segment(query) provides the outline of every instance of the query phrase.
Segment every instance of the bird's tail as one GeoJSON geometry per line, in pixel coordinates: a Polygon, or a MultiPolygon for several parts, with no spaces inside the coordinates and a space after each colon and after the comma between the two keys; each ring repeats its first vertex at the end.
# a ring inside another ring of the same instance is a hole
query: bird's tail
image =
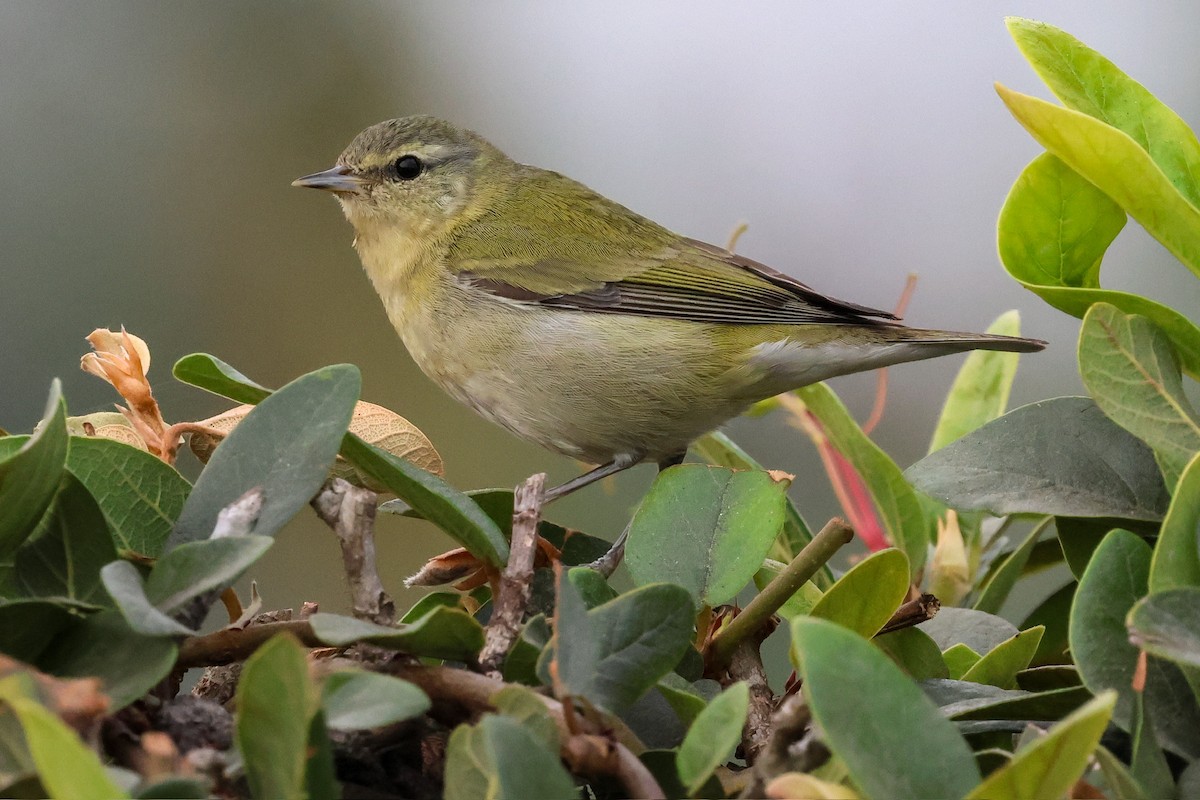
{"type": "Polygon", "coordinates": [[[1037,339],[990,334],[897,327],[894,332],[895,340],[924,345],[941,345],[938,349],[945,353],[959,352],[979,349],[1023,353],[1036,352],[1044,349],[1047,343],[1037,339]]]}

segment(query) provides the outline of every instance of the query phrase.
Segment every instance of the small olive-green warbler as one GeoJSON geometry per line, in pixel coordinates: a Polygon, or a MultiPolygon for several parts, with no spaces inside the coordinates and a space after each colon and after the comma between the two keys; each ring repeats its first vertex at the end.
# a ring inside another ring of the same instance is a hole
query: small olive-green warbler
{"type": "Polygon", "coordinates": [[[975,349],[1027,352],[1043,349],[1043,341],[904,327],[892,314],[825,296],[785,274],[720,248],[678,235],[558,173],[515,162],[476,134],[431,117],[415,116],[373,124],[354,139],[331,169],[298,179],[294,185],[334,192],[356,233],[354,244],[393,324],[419,367],[449,394],[520,437],[600,467],[546,493],[549,500],[640,462],[679,463],[691,442],[764,398],[838,375],[975,349]]]}

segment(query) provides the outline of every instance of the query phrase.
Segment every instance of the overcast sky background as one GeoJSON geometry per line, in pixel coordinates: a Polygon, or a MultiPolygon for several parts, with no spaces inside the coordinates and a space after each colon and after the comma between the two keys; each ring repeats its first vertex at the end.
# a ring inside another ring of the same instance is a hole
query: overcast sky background
{"type": "MultiPolygon", "coordinates": [[[[548,470],[555,483],[573,475],[577,465],[510,437],[447,399],[416,370],[390,328],[350,246],[351,232],[330,198],[288,187],[292,178],[329,166],[354,133],[379,119],[429,112],[475,128],[516,159],[559,170],[684,234],[722,244],[739,220],[751,224],[738,249],[832,295],[891,308],[910,270],[921,274],[907,320],[922,326],[980,330],[1007,308],[1020,308],[1026,333],[1052,341],[1046,353],[1022,359],[1012,404],[1082,391],[1073,359],[1078,322],[1049,308],[1006,276],[995,254],[995,219],[1010,185],[1039,148],[1003,109],[991,83],[1049,96],[1007,36],[1004,14],[1030,15],[1065,28],[1113,59],[1193,124],[1200,121],[1199,5],[1193,2],[919,3],[479,3],[429,2],[4,3],[0,9],[0,341],[0,426],[23,432],[39,417],[50,378],[61,376],[72,414],[105,409],[115,400],[108,387],[76,370],[91,328],[124,325],[150,342],[157,395],[169,420],[198,419],[224,410],[221,400],[172,382],[169,365],[189,351],[211,351],[269,386],[334,361],[357,363],[364,372],[365,398],[391,407],[425,429],[444,455],[450,481],[463,488],[513,485],[533,471],[548,470]]],[[[961,357],[895,368],[887,414],[875,438],[904,467],[924,454],[942,399],[961,357]]],[[[332,609],[342,602],[332,537],[307,520],[269,555],[268,605],[320,599],[332,609]]],[[[1102,281],[1164,300],[1195,319],[1200,314],[1198,282],[1132,222],[1109,253],[1102,281]]],[[[795,494],[814,525],[836,510],[808,442],[773,419],[735,422],[730,431],[763,463],[799,474],[795,494]]],[[[646,467],[618,479],[616,495],[597,487],[565,501],[553,516],[608,537],[616,533],[652,477],[646,467]]],[[[411,520],[383,520],[380,545],[390,583],[451,542],[411,520]]],[[[874,379],[854,376],[833,384],[861,420],[870,408],[874,379]]]]}

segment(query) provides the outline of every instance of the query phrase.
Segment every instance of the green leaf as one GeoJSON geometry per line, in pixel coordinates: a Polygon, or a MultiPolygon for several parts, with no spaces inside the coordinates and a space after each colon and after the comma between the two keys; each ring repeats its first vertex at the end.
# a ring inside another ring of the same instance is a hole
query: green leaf
{"type": "Polygon", "coordinates": [[[68,450],[68,436],[65,422],[66,407],[61,395],[61,384],[56,378],[52,383],[45,414],[35,433],[26,440],[18,452],[0,461],[0,561],[6,561],[30,535],[55,496],[66,461],[68,450]]]}
{"type": "Polygon", "coordinates": [[[725,468],[688,463],[661,472],[635,514],[631,524],[625,560],[635,583],[642,585],[664,580],[683,586],[692,595],[694,606],[714,606],[729,602],[748,583],[759,568],[783,524],[786,486],[773,480],[766,472],[754,471],[738,472],[725,468]]]}
{"type": "Polygon", "coordinates": [[[1031,554],[1041,535],[1054,518],[1046,517],[1032,528],[1024,541],[1014,550],[1006,556],[990,574],[990,578],[983,586],[978,598],[973,605],[975,609],[991,613],[998,613],[1022,574],[1031,554]]]}
{"type": "Polygon", "coordinates": [[[402,623],[408,623],[415,622],[435,608],[439,607],[456,608],[461,608],[460,595],[452,592],[431,592],[420,599],[398,620],[402,623]]]}
{"type": "Polygon", "coordinates": [[[998,240],[1000,257],[1009,274],[1052,306],[1081,319],[1094,302],[1107,302],[1127,313],[1141,314],[1155,322],[1172,340],[1189,375],[1200,376],[1200,329],[1180,312],[1137,294],[1100,289],[1099,279],[1101,257],[1126,223],[1125,213],[1108,196],[1053,155],[1044,152],[1027,166],[1012,188],[999,217],[998,240]]]}
{"type": "Polygon", "coordinates": [[[908,557],[910,569],[915,576],[924,565],[929,545],[933,538],[933,520],[926,513],[915,491],[894,461],[866,436],[831,389],[822,382],[797,390],[796,394],[820,421],[831,443],[853,466],[865,484],[879,512],[880,520],[893,544],[904,551],[908,557]]]}
{"type": "Polygon", "coordinates": [[[276,635],[246,660],[236,691],[237,708],[235,738],[244,760],[246,776],[253,796],[257,798],[300,798],[305,796],[310,725],[319,703],[317,691],[310,680],[303,647],[290,635],[276,635]]]}
{"type": "Polygon", "coordinates": [[[577,798],[578,793],[573,780],[563,767],[556,752],[551,752],[528,730],[512,719],[496,715],[485,715],[477,726],[460,725],[451,734],[446,753],[444,797],[448,800],[529,800],[533,798],[577,798]]]}
{"type": "Polygon", "coordinates": [[[876,636],[872,642],[891,657],[893,661],[915,680],[944,679],[949,677],[949,670],[941,652],[934,641],[922,631],[916,628],[906,628],[876,636]]]}
{"type": "Polygon", "coordinates": [[[583,600],[586,607],[592,609],[617,597],[617,592],[609,585],[604,577],[594,570],[584,567],[576,567],[567,570],[567,576],[583,600]]]}
{"type": "Polygon", "coordinates": [[[1044,600],[1027,615],[1020,625],[1021,630],[1040,625],[1046,630],[1031,663],[1033,667],[1069,663],[1068,649],[1069,616],[1077,585],[1074,580],[1055,592],[1044,600]]]}
{"type": "MultiPolygon", "coordinates": [[[[944,403],[930,446],[931,453],[1003,414],[1006,408],[1018,365],[1018,353],[977,350],[969,354],[958,372],[944,403]]],[[[1020,336],[1020,316],[1015,309],[1002,315],[987,329],[988,333],[1012,336],[1020,336]]]]}
{"type": "Polygon", "coordinates": [[[137,567],[126,561],[114,561],[104,567],[100,573],[105,587],[130,627],[138,633],[149,636],[187,636],[197,633],[153,606],[146,596],[143,578],[137,567]]]}
{"type": "Polygon", "coordinates": [[[168,547],[209,538],[221,510],[241,497],[249,490],[261,486],[264,501],[253,532],[262,535],[273,535],[313,498],[326,479],[348,425],[360,391],[360,375],[353,365],[334,365],[303,375],[263,400],[230,433],[212,455],[185,504],[169,540],[168,547]]]}
{"type": "MultiPolygon", "coordinates": [[[[697,455],[707,463],[737,470],[765,470],[765,468],[725,434],[719,431],[714,431],[700,438],[692,446],[697,455]]],[[[813,538],[812,530],[804,520],[793,502],[788,497],[783,527],[770,553],[771,557],[784,563],[790,562],[813,538]]],[[[832,574],[826,564],[814,579],[818,588],[825,588],[833,582],[832,574]]]]}
{"type": "Polygon", "coordinates": [[[174,611],[190,600],[208,591],[226,588],[234,582],[272,546],[273,541],[269,536],[253,535],[224,537],[183,544],[172,550],[156,562],[146,581],[146,594],[150,602],[164,612],[174,611]]]}
{"type": "Polygon", "coordinates": [[[972,609],[944,606],[934,618],[921,624],[918,629],[929,635],[944,652],[956,644],[963,643],[980,655],[988,653],[995,647],[1018,633],[1017,628],[1005,619],[995,615],[972,609]]]}
{"type": "Polygon", "coordinates": [[[564,693],[583,697],[599,708],[616,713],[628,708],[676,666],[692,641],[694,612],[691,596],[682,587],[665,583],[653,584],[636,589],[589,611],[571,583],[564,579],[559,584],[554,636],[550,646],[544,649],[538,667],[539,674],[548,682],[550,660],[557,663],[557,684],[564,693]]]}
{"type": "Polygon", "coordinates": [[[1013,17],[1005,20],[1009,30],[1022,53],[1058,98],[1068,107],[1096,118],[1126,133],[1145,149],[1178,191],[1196,205],[1200,206],[1200,182],[1197,178],[1196,167],[1200,162],[1200,141],[1182,119],[1144,87],[1132,79],[1102,55],[1066,32],[1044,23],[1013,17]]]}
{"type": "Polygon", "coordinates": [[[946,649],[942,655],[943,660],[947,667],[947,677],[959,681],[982,657],[979,653],[964,643],[957,643],[946,649]]]}
{"type": "Polygon", "coordinates": [[[1132,737],[1133,741],[1130,771],[1140,786],[1144,786],[1154,797],[1173,797],[1174,780],[1163,751],[1157,742],[1144,694],[1135,695],[1132,737]]]}
{"type": "Polygon", "coordinates": [[[191,486],[175,469],[149,453],[119,442],[98,437],[76,437],[71,438],[67,467],[83,484],[95,499],[108,522],[115,544],[120,550],[149,557],[160,556],[164,544],[181,512],[191,486]]]}
{"type": "Polygon", "coordinates": [[[987,511],[998,516],[1027,513],[1082,517],[1107,517],[1158,522],[1167,507],[1168,495],[1150,448],[1114,423],[1087,397],[1060,397],[1020,407],[912,465],[905,473],[916,487],[955,508],[987,511]]]}
{"type": "Polygon", "coordinates": [[[494,566],[502,566],[507,563],[509,550],[507,541],[494,521],[472,500],[436,476],[417,467],[412,463],[365,442],[354,434],[347,434],[340,453],[362,472],[386,487],[426,519],[434,523],[475,556],[494,566]]]}
{"type": "Polygon", "coordinates": [[[125,798],[129,796],[112,782],[95,753],[82,742],[77,734],[50,711],[35,701],[10,691],[1,697],[20,721],[42,784],[52,799],[59,800],[106,800],[110,798],[125,798]]]}
{"type": "Polygon", "coordinates": [[[520,723],[524,729],[535,736],[552,753],[558,752],[561,745],[561,735],[558,725],[550,714],[547,705],[548,699],[525,687],[509,685],[492,695],[488,700],[498,711],[520,723]]]}
{"type": "Polygon", "coordinates": [[[702,711],[690,728],[677,754],[677,766],[680,779],[687,788],[690,796],[694,796],[705,784],[716,768],[726,761],[740,741],[749,706],[749,690],[746,682],[740,681],[729,686],[702,711]]]}
{"type": "Polygon", "coordinates": [[[341,796],[341,788],[336,778],[333,748],[325,721],[325,712],[319,708],[310,721],[307,751],[307,762],[305,766],[305,790],[307,798],[335,798],[341,796]]]}
{"type": "Polygon", "coordinates": [[[426,712],[431,706],[430,700],[420,688],[406,681],[388,675],[358,670],[346,670],[333,673],[326,679],[322,688],[322,705],[328,727],[335,730],[355,730],[377,728],[416,717],[426,712]]]}
{"type": "Polygon", "coordinates": [[[1149,581],[1150,590],[1155,593],[1173,588],[1192,586],[1200,586],[1200,555],[1197,545],[1200,528],[1200,454],[1185,467],[1162,525],[1152,559],[1149,581]]]}
{"type": "Polygon", "coordinates": [[[16,577],[27,595],[39,597],[60,597],[82,603],[108,605],[108,599],[100,580],[100,568],[118,557],[104,515],[86,488],[72,475],[63,473],[61,486],[39,527],[38,534],[19,549],[15,557],[16,577]]]}
{"type": "Polygon", "coordinates": [[[889,620],[904,600],[909,588],[909,563],[903,551],[891,547],[875,553],[858,563],[840,578],[815,604],[809,613],[813,617],[824,619],[840,624],[867,638],[874,636],[889,620]]]}
{"type": "Polygon", "coordinates": [[[36,662],[39,669],[54,675],[67,678],[96,677],[100,679],[102,689],[111,701],[110,711],[118,710],[140,698],[171,671],[179,649],[169,638],[144,636],[132,630],[118,611],[109,609],[90,616],[66,629],[47,646],[36,662]]]}
{"type": "Polygon", "coordinates": [[[1174,186],[1145,149],[1127,134],[1093,117],[997,85],[997,92],[1017,121],[1044,147],[1109,196],[1194,273],[1200,276],[1200,212],[1174,186]]]}
{"type": "MultiPolygon", "coordinates": [[[[1084,684],[1095,694],[1111,688],[1117,691],[1118,699],[1113,716],[1114,722],[1127,731],[1132,727],[1134,699],[1132,682],[1140,650],[1128,641],[1125,618],[1138,600],[1147,594],[1151,554],[1149,546],[1136,535],[1124,530],[1113,530],[1097,549],[1077,588],[1070,624],[1070,648],[1084,684]]],[[[1151,657],[1148,661],[1145,696],[1159,741],[1168,749],[1192,759],[1200,755],[1200,710],[1183,676],[1174,665],[1151,657]]]]}
{"type": "Polygon", "coordinates": [[[317,638],[331,646],[342,646],[360,641],[365,641],[386,648],[399,650],[414,655],[457,661],[473,662],[485,642],[483,628],[477,620],[462,609],[440,606],[432,609],[418,620],[390,627],[339,615],[323,613],[314,614],[309,621],[317,638]]]}
{"type": "Polygon", "coordinates": [[[1027,798],[1062,797],[1084,773],[1111,715],[1116,698],[1115,693],[1106,692],[1051,727],[1049,732],[1016,752],[1013,760],[996,770],[967,795],[968,800],[1023,800],[1027,798]]]}
{"type": "Polygon", "coordinates": [[[0,603],[0,652],[25,663],[35,663],[41,654],[60,632],[80,620],[59,602],[37,599],[22,599],[0,603]]]}
{"type": "Polygon", "coordinates": [[[257,404],[271,394],[271,390],[261,386],[231,366],[216,357],[201,352],[182,357],[173,367],[173,375],[180,381],[244,404],[257,404]]]}
{"type": "Polygon", "coordinates": [[[1148,319],[1139,315],[1126,315],[1107,303],[1098,303],[1085,315],[1080,335],[1078,355],[1081,376],[1086,387],[1099,406],[1113,421],[1150,445],[1158,457],[1168,488],[1173,488],[1186,465],[1200,450],[1200,421],[1184,393],[1178,361],[1169,339],[1148,319]]]}
{"type": "Polygon", "coordinates": [[[1007,721],[1026,722],[1059,718],[1077,709],[1093,697],[1088,690],[1080,686],[1035,692],[1001,689],[994,686],[954,680],[929,680],[922,683],[922,687],[928,696],[935,702],[946,717],[960,722],[977,721],[984,722],[1007,721]]]}
{"type": "Polygon", "coordinates": [[[979,770],[965,740],[919,687],[882,653],[855,633],[825,620],[801,617],[792,621],[793,647],[800,653],[804,694],[832,752],[842,760],[856,786],[869,798],[962,797],[980,782],[979,770]],[[871,724],[863,725],[863,709],[870,709],[871,724]]]}
{"type": "Polygon", "coordinates": [[[1200,669],[1200,587],[1185,587],[1156,592],[1138,601],[1129,612],[1127,622],[1131,643],[1153,655],[1172,661],[1186,668],[1200,669]]]}
{"type": "Polygon", "coordinates": [[[963,681],[989,684],[1008,689],[1017,688],[1016,674],[1020,671],[1028,667],[1044,634],[1044,628],[1036,627],[1029,630],[1021,631],[1008,640],[999,644],[968,669],[962,676],[963,681]]]}

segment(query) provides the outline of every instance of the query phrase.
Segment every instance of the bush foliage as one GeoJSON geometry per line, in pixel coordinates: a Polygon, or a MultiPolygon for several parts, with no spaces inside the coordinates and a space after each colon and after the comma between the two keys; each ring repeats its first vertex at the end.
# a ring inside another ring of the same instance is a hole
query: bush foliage
{"type": "MultiPolygon", "coordinates": [[[[1055,308],[1081,319],[1078,365],[1088,396],[1051,398],[1007,412],[1017,355],[972,353],[949,393],[927,457],[903,470],[870,440],[827,385],[809,386],[774,403],[817,446],[850,525],[835,519],[815,533],[785,492],[791,476],[765,470],[722,433],[696,443],[693,462],[662,471],[629,523],[626,565],[634,588],[618,592],[595,562],[608,542],[540,518],[540,475],[515,490],[460,491],[442,480],[437,452],[406,420],[359,401],[359,372],[347,364],[316,370],[272,392],[210,355],[192,354],[174,365],[175,378],[245,405],[209,421],[166,424],[145,378],[150,352],[137,338],[98,330],[84,368],[110,381],[128,404],[122,413],[70,418],[57,381],[34,433],[0,437],[0,785],[6,796],[99,797],[680,797],[971,798],[1200,796],[1200,420],[1186,393],[1200,374],[1200,327],[1179,312],[1140,295],[1101,288],[1101,259],[1130,216],[1200,277],[1200,142],[1178,116],[1093,49],[1047,24],[1009,20],[1015,42],[1062,106],[997,86],[1002,102],[1046,151],[1023,170],[999,213],[999,256],[1011,276],[1055,308]],[[229,588],[273,546],[275,533],[310,505],[341,539],[353,616],[306,609],[263,611],[256,591],[245,603],[229,588]],[[400,611],[374,571],[375,494],[395,494],[378,511],[429,519],[457,546],[432,560],[410,583],[443,586],[400,611]],[[1060,585],[1016,625],[997,614],[1032,575],[1056,567],[1060,585]],[[759,647],[778,627],[795,671],[784,687],[768,683],[759,647]],[[193,486],[173,466],[182,436],[207,463],[193,486]],[[844,571],[828,563],[854,530],[872,552],[844,571]],[[200,626],[219,598],[229,621],[207,634],[200,626]]],[[[1018,333],[1011,311],[991,331],[1018,333]]]]}

